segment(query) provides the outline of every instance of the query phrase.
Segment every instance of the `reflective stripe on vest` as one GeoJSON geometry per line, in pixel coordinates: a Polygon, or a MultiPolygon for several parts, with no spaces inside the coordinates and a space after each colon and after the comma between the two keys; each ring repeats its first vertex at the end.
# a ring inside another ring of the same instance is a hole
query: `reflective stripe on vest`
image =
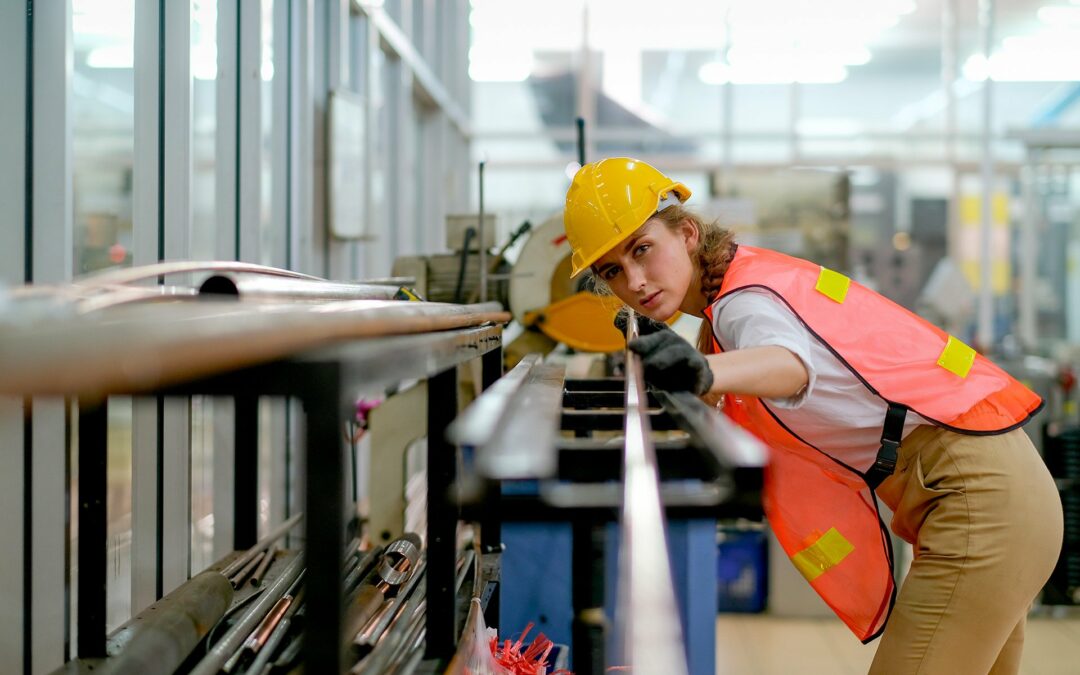
{"type": "MultiPolygon", "coordinates": [[[[1024,424],[1042,405],[1041,399],[988,360],[931,324],[844,276],[804,260],[761,249],[739,246],[716,297],[754,286],[771,291],[789,307],[805,326],[873,392],[889,402],[905,405],[929,421],[962,433],[998,434],[1024,424]]],[[[876,498],[862,474],[839,457],[824,452],[803,441],[755,397],[726,394],[724,412],[763,441],[772,450],[765,476],[764,506],[774,534],[794,564],[824,600],[862,641],[867,642],[881,634],[895,598],[890,538],[878,514],[876,498]]],[[[713,317],[711,305],[705,312],[711,325],[713,317]]]]}

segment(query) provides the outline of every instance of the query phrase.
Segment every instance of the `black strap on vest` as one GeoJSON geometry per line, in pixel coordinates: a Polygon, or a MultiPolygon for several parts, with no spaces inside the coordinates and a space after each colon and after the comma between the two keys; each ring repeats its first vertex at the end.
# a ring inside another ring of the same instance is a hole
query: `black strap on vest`
{"type": "Polygon", "coordinates": [[[879,450],[873,465],[867,472],[865,477],[866,481],[872,490],[876,489],[884,480],[894,472],[897,463],[898,451],[903,434],[905,418],[909,408],[905,406],[893,403],[889,403],[883,427],[879,450]]]}

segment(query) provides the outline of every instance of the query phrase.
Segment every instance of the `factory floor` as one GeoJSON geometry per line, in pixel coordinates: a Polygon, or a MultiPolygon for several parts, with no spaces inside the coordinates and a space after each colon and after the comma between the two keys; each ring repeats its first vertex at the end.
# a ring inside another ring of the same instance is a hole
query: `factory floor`
{"type": "MultiPolygon", "coordinates": [[[[833,618],[782,618],[766,615],[723,614],[718,617],[716,627],[716,673],[727,675],[865,675],[873,659],[876,643],[864,646],[855,639],[845,626],[833,618]]],[[[1021,675],[1076,675],[1080,670],[1080,614],[1054,618],[1035,614],[1029,620],[1021,671],[1021,675]]]]}

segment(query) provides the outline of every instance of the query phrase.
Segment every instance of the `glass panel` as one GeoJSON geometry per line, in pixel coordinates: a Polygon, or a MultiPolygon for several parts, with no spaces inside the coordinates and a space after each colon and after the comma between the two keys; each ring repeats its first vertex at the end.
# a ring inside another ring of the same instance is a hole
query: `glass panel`
{"type": "Polygon", "coordinates": [[[191,571],[193,575],[202,571],[215,561],[213,548],[214,538],[213,478],[214,434],[213,399],[209,397],[194,396],[191,403],[191,571]]]}
{"type": "Polygon", "coordinates": [[[106,630],[112,631],[131,618],[132,471],[132,410],[131,399],[127,397],[111,397],[108,403],[107,470],[107,505],[106,630]]]}
{"type": "Polygon", "coordinates": [[[216,189],[217,75],[217,0],[192,0],[191,55],[191,67],[193,82],[192,156],[193,160],[192,191],[192,220],[191,257],[197,260],[210,260],[218,258],[215,234],[217,230],[216,189]]]}
{"type": "Polygon", "coordinates": [[[72,76],[74,203],[74,271],[76,275],[112,266],[130,266],[132,237],[132,170],[134,149],[133,64],[134,13],[132,0],[73,0],[72,11],[74,66],[72,76]]]}

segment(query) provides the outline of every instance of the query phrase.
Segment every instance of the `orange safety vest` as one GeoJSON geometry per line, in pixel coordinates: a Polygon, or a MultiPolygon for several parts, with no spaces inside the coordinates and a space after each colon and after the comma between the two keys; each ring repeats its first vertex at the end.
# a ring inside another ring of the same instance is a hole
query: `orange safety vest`
{"type": "MultiPolygon", "coordinates": [[[[979,435],[1001,434],[1025,424],[1043,405],[1039,397],[973,349],[923,319],[833,270],[776,252],[739,245],[714,301],[738,290],[757,287],[774,293],[814,335],[873,393],[892,405],[904,406],[934,424],[959,433],[979,435]]],[[[822,598],[865,644],[881,634],[895,599],[891,544],[866,473],[802,440],[796,430],[788,429],[758,397],[726,394],[724,411],[731,419],[759,437],[771,450],[765,477],[764,506],[772,530],[795,565],[822,598]]],[[[712,305],[704,312],[712,325],[712,305]]]]}

